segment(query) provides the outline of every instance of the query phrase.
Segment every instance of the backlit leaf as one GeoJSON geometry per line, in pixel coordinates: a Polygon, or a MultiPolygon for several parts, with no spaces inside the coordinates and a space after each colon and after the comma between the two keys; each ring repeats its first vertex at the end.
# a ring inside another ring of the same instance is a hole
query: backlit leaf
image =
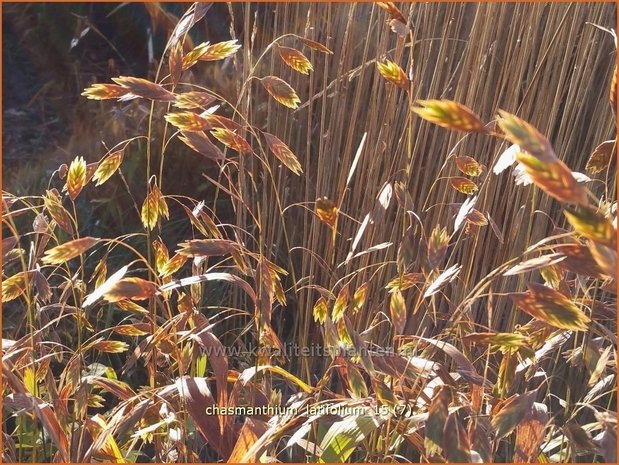
{"type": "Polygon", "coordinates": [[[203,54],[199,58],[200,61],[212,61],[221,60],[230,56],[236,53],[241,47],[241,45],[237,43],[236,39],[233,40],[225,41],[217,43],[207,46],[203,54]]]}
{"type": "Polygon", "coordinates": [[[476,160],[471,157],[465,156],[455,157],[455,162],[459,170],[465,174],[471,176],[479,176],[482,172],[482,167],[476,160]]]}
{"type": "Polygon", "coordinates": [[[217,128],[219,129],[212,130],[211,133],[216,139],[229,148],[238,152],[241,154],[245,154],[252,153],[252,149],[248,142],[244,138],[225,128],[217,128]]]}
{"type": "Polygon", "coordinates": [[[46,251],[42,261],[47,264],[60,264],[78,256],[98,243],[100,239],[89,237],[85,237],[64,243],[46,251]]]}
{"type": "Polygon", "coordinates": [[[141,97],[146,99],[164,101],[175,101],[175,96],[160,85],[141,78],[120,76],[120,77],[111,79],[129,92],[120,99],[125,100],[130,98],[141,97]]]}
{"type": "Polygon", "coordinates": [[[128,344],[124,342],[118,341],[107,340],[99,341],[92,345],[91,349],[107,353],[122,353],[128,351],[128,344]]]}
{"type": "Polygon", "coordinates": [[[422,118],[433,123],[446,128],[464,131],[484,132],[485,128],[477,116],[467,107],[456,102],[448,100],[420,100],[416,102],[422,107],[414,107],[412,110],[422,118]]]}
{"type": "Polygon", "coordinates": [[[156,226],[159,215],[159,197],[155,191],[149,186],[149,192],[142,206],[141,213],[141,217],[143,226],[148,229],[152,230],[156,226]]]}
{"type": "Polygon", "coordinates": [[[160,276],[165,278],[173,274],[179,270],[187,261],[187,257],[179,254],[175,254],[175,255],[163,264],[158,270],[160,276]]]}
{"type": "Polygon", "coordinates": [[[273,76],[267,76],[259,80],[270,95],[277,101],[283,105],[290,108],[295,109],[297,108],[300,101],[299,97],[291,86],[280,78],[273,76]]]}
{"type": "Polygon", "coordinates": [[[333,229],[336,223],[338,215],[338,209],[332,201],[326,197],[323,197],[316,200],[316,213],[321,221],[326,224],[333,229]]]}
{"type": "Polygon", "coordinates": [[[7,302],[13,300],[23,294],[26,290],[26,283],[32,281],[31,272],[20,272],[6,279],[2,279],[2,302],[7,302]]]}
{"type": "Polygon", "coordinates": [[[428,241],[427,252],[428,263],[431,269],[437,269],[442,263],[446,253],[449,240],[449,235],[446,228],[439,225],[436,225],[432,232],[428,241]]]}
{"type": "Polygon", "coordinates": [[[505,134],[508,140],[519,147],[523,151],[527,152],[543,162],[550,163],[558,160],[548,139],[544,136],[535,128],[525,121],[505,111],[499,110],[498,125],[505,134]]]}
{"type": "Polygon", "coordinates": [[[297,158],[287,145],[274,135],[264,132],[263,133],[268,146],[273,155],[289,169],[298,176],[303,172],[300,164],[297,158]]]}
{"type": "Polygon", "coordinates": [[[547,162],[527,152],[517,152],[516,157],[517,161],[523,166],[526,172],[537,186],[549,195],[560,201],[581,204],[587,204],[587,197],[585,189],[579,184],[571,170],[561,161],[557,159],[555,161],[547,162]]]}
{"type": "Polygon", "coordinates": [[[617,230],[613,225],[612,221],[599,211],[593,208],[580,206],[574,209],[565,208],[564,213],[568,221],[574,228],[576,232],[587,238],[604,245],[614,248],[616,244],[617,230]]]}
{"type": "Polygon", "coordinates": [[[366,298],[367,291],[369,286],[369,282],[365,282],[356,290],[353,296],[352,309],[353,313],[358,312],[363,306],[365,302],[366,298]]]}
{"type": "Polygon", "coordinates": [[[340,290],[333,307],[331,315],[331,319],[336,323],[341,320],[345,313],[348,308],[350,302],[349,287],[350,286],[346,285],[340,290]]]}
{"type": "Polygon", "coordinates": [[[458,176],[449,178],[450,184],[457,190],[462,193],[469,195],[473,194],[478,191],[478,186],[472,181],[463,177],[458,176]]]}
{"type": "Polygon", "coordinates": [[[584,312],[580,309],[563,294],[551,288],[535,283],[528,283],[529,290],[525,293],[520,293],[510,294],[510,297],[519,308],[533,317],[557,328],[572,330],[586,330],[590,320],[584,312]]]}
{"type": "Polygon", "coordinates": [[[309,74],[309,72],[313,70],[312,64],[306,56],[298,50],[289,47],[277,46],[277,49],[283,61],[294,70],[299,72],[303,74],[309,74]]]}
{"type": "Polygon", "coordinates": [[[328,304],[325,298],[321,296],[314,305],[313,310],[313,317],[315,322],[324,323],[328,315],[328,304]]]}
{"type": "Polygon", "coordinates": [[[105,83],[103,84],[94,84],[90,87],[86,88],[81,95],[94,100],[104,100],[109,99],[120,98],[126,95],[130,90],[115,84],[111,84],[105,83]]]}
{"type": "Polygon", "coordinates": [[[87,175],[86,163],[83,157],[78,156],[70,164],[67,176],[67,190],[71,199],[75,200],[86,183],[87,175]]]}
{"type": "Polygon", "coordinates": [[[124,150],[119,150],[114,152],[105,158],[98,166],[93,176],[93,180],[96,184],[98,186],[105,182],[117,171],[121,164],[123,160],[124,154],[124,150]]]}
{"type": "Polygon", "coordinates": [[[202,131],[211,127],[209,123],[206,119],[195,113],[187,111],[182,112],[170,113],[165,115],[165,120],[182,131],[202,131]]]}
{"type": "Polygon", "coordinates": [[[377,68],[380,74],[388,81],[403,89],[409,89],[409,80],[406,74],[402,68],[398,65],[390,60],[386,60],[384,63],[377,62],[377,68]]]}

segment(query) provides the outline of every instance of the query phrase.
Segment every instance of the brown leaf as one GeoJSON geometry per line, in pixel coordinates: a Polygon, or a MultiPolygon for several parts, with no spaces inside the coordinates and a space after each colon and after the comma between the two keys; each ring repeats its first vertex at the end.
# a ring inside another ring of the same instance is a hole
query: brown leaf
{"type": "Polygon", "coordinates": [[[241,129],[241,125],[226,117],[219,115],[211,114],[207,114],[205,118],[211,126],[209,129],[219,128],[223,128],[227,129],[231,131],[236,131],[241,129]]]}
{"type": "Polygon", "coordinates": [[[72,201],[75,200],[83,188],[87,181],[87,170],[86,163],[83,157],[78,156],[70,164],[67,176],[67,190],[72,201]]]}
{"type": "Polygon", "coordinates": [[[573,303],[563,294],[551,288],[535,283],[528,283],[529,292],[523,293],[518,293],[510,294],[510,297],[519,308],[533,317],[557,328],[579,331],[580,330],[587,330],[590,320],[584,312],[573,303]]]}
{"type": "Polygon", "coordinates": [[[237,243],[232,241],[221,239],[196,239],[178,244],[181,248],[177,250],[178,254],[191,257],[202,256],[216,256],[228,254],[238,251],[239,247],[237,243]]]}
{"type": "Polygon", "coordinates": [[[582,275],[600,278],[604,278],[611,275],[601,269],[588,247],[579,243],[575,243],[571,244],[561,244],[555,247],[557,251],[567,256],[566,259],[557,264],[558,267],[567,271],[582,275]]]}
{"type": "Polygon", "coordinates": [[[191,148],[197,152],[212,160],[218,161],[226,159],[224,153],[202,132],[182,132],[179,139],[191,148]]]}
{"type": "Polygon", "coordinates": [[[287,145],[274,135],[264,132],[263,132],[269,148],[273,155],[285,165],[290,170],[297,175],[299,175],[303,172],[300,163],[294,154],[287,145]]]}
{"type": "Polygon", "coordinates": [[[119,76],[121,77],[111,79],[129,92],[120,98],[125,99],[140,97],[152,100],[167,101],[175,101],[175,96],[160,85],[152,82],[145,79],[133,77],[119,76]]]}
{"type": "Polygon", "coordinates": [[[448,416],[448,407],[451,400],[451,394],[447,386],[440,386],[438,392],[433,398],[428,411],[428,417],[425,424],[425,437],[424,442],[426,455],[431,456],[437,454],[445,447],[444,435],[444,431],[448,416]]]}
{"type": "Polygon", "coordinates": [[[144,300],[152,296],[156,292],[157,288],[155,284],[140,278],[134,277],[130,277],[121,279],[113,284],[103,295],[104,299],[108,302],[117,302],[124,299],[139,300],[144,300]]]}
{"type": "Polygon", "coordinates": [[[309,74],[309,72],[313,70],[312,64],[306,56],[298,50],[292,48],[280,46],[276,46],[282,60],[289,66],[296,71],[303,74],[309,74]]]}
{"type": "Polygon", "coordinates": [[[47,264],[60,264],[65,262],[80,255],[98,243],[99,243],[100,239],[91,237],[85,237],[64,243],[46,251],[42,261],[47,264]]]}
{"type": "Polygon", "coordinates": [[[616,154],[616,140],[608,140],[598,145],[590,156],[586,166],[586,170],[592,173],[596,174],[604,170],[609,166],[612,156],[616,154]]]}
{"type": "Polygon", "coordinates": [[[100,185],[107,181],[118,169],[123,161],[124,155],[124,150],[119,150],[114,152],[105,158],[98,166],[93,175],[92,179],[96,182],[96,186],[100,185]]]}
{"type": "Polygon", "coordinates": [[[516,394],[510,398],[504,403],[499,411],[492,416],[491,423],[496,432],[497,440],[511,433],[523,420],[530,411],[534,403],[537,396],[537,391],[530,391],[521,395],[516,394]]]}
{"type": "Polygon", "coordinates": [[[389,14],[390,18],[395,19],[403,23],[406,23],[406,20],[401,12],[393,2],[376,2],[376,5],[387,12],[389,14]]]}
{"type": "Polygon", "coordinates": [[[402,68],[398,65],[390,60],[386,60],[384,63],[377,62],[377,68],[380,74],[388,81],[403,89],[408,90],[410,82],[406,74],[402,68]]]}
{"type": "Polygon", "coordinates": [[[178,83],[181,77],[183,69],[182,65],[183,57],[183,47],[181,42],[176,42],[170,49],[168,60],[168,65],[173,84],[176,86],[178,83]]]}
{"type": "Polygon", "coordinates": [[[420,100],[416,102],[422,106],[411,109],[422,118],[433,123],[446,128],[464,131],[484,132],[485,128],[477,116],[469,108],[456,102],[448,100],[420,100]]]}
{"type": "Polygon", "coordinates": [[[448,415],[443,434],[444,438],[444,444],[445,456],[448,462],[453,463],[471,463],[471,446],[466,431],[458,418],[458,412],[453,412],[448,415]]]}
{"type": "Polygon", "coordinates": [[[615,64],[613,75],[611,81],[609,93],[609,99],[610,105],[614,115],[616,116],[617,112],[617,65],[615,64]]]}
{"type": "Polygon", "coordinates": [[[469,195],[473,194],[478,191],[478,186],[472,181],[463,177],[458,176],[449,178],[451,186],[460,192],[469,195]]]}
{"type": "Polygon", "coordinates": [[[219,129],[212,130],[211,133],[215,138],[227,147],[240,153],[241,154],[245,154],[252,153],[252,149],[248,142],[244,138],[225,128],[217,128],[219,129]]]}
{"type": "Polygon", "coordinates": [[[247,417],[245,417],[244,423],[239,432],[237,441],[228,459],[228,463],[240,463],[244,457],[247,462],[258,462],[258,457],[256,454],[245,456],[250,450],[251,446],[255,444],[259,438],[265,434],[268,429],[268,424],[260,420],[247,417]]]}
{"type": "Polygon", "coordinates": [[[474,208],[473,207],[466,216],[465,220],[466,220],[467,224],[472,225],[478,226],[480,227],[488,225],[488,221],[486,218],[481,212],[474,208]]]}
{"type": "Polygon", "coordinates": [[[299,37],[297,36],[301,42],[311,49],[327,54],[333,54],[333,52],[325,46],[324,45],[310,39],[299,37]]]}
{"type": "Polygon", "coordinates": [[[300,101],[299,97],[291,86],[280,78],[273,76],[267,76],[260,79],[261,83],[271,96],[277,101],[283,105],[290,108],[295,109],[297,108],[300,101]]]}
{"type": "Polygon", "coordinates": [[[390,293],[397,289],[398,290],[403,291],[412,287],[416,284],[425,282],[425,276],[421,273],[407,273],[396,277],[389,282],[385,287],[390,293]]]}

